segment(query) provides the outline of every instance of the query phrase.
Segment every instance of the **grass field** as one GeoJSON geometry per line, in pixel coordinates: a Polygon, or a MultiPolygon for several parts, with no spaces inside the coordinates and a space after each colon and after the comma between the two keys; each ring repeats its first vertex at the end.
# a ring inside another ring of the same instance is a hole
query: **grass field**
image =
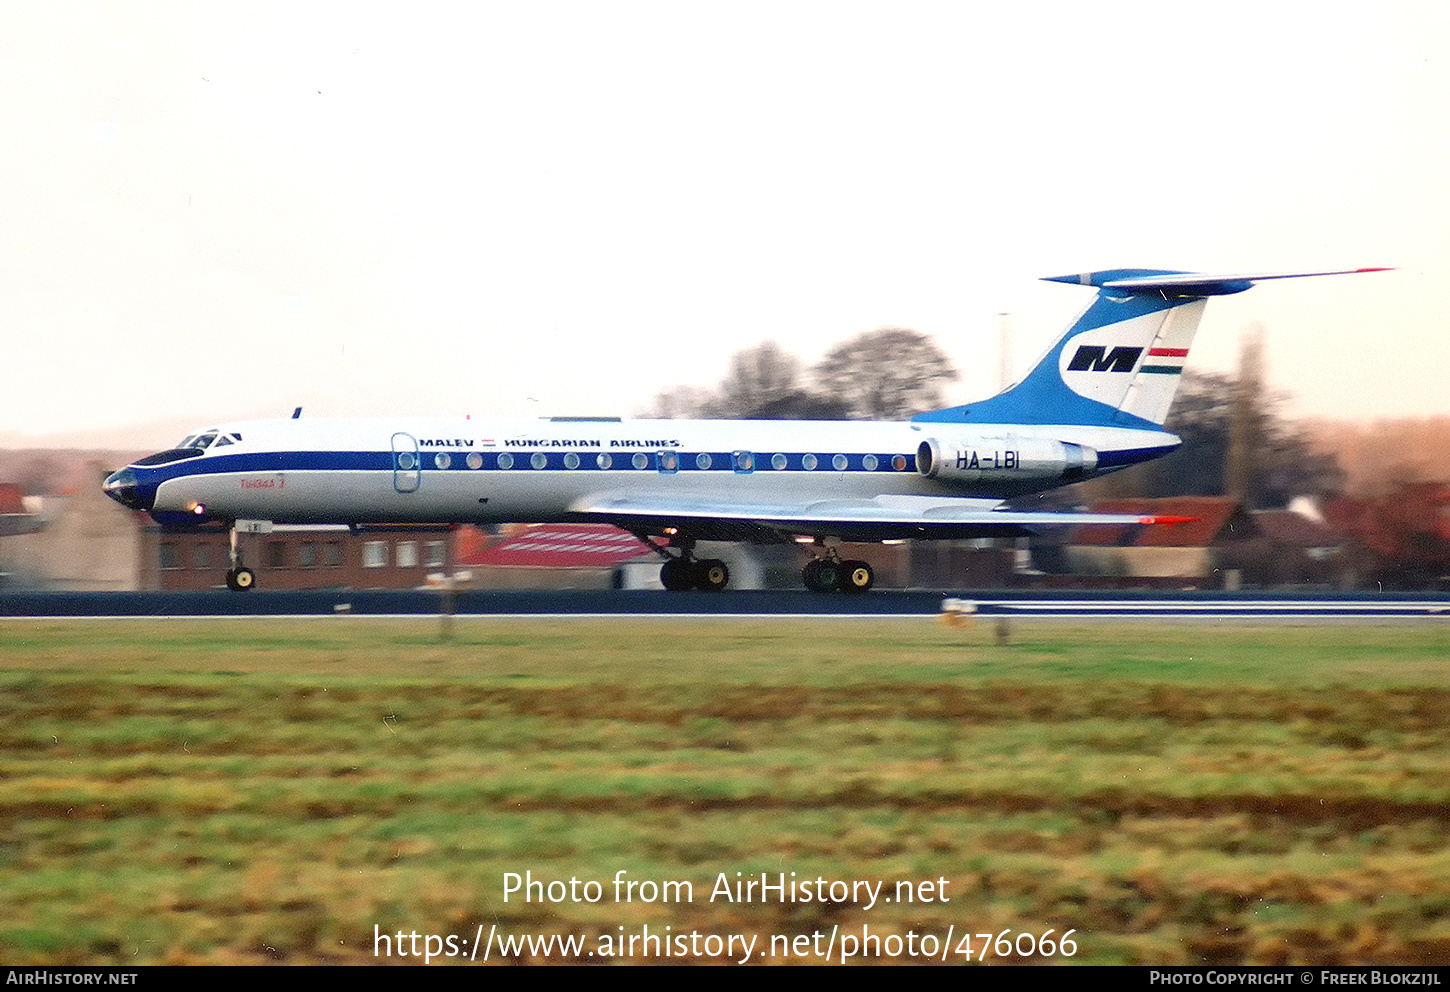
{"type": "Polygon", "coordinates": [[[446,640],[437,622],[329,618],[312,621],[0,621],[0,960],[15,963],[413,962],[435,947],[446,963],[481,935],[576,936],[579,949],[489,945],[492,960],[677,960],[781,962],[850,957],[959,962],[984,950],[1010,960],[1097,963],[1450,963],[1450,627],[1442,623],[1289,625],[1020,623],[1002,645],[989,624],[955,630],[928,620],[458,620],[446,640]],[[825,890],[806,902],[757,891],[727,902],[716,886],[762,878],[825,890]],[[512,873],[558,886],[504,896],[512,873]],[[829,882],[884,882],[874,903],[863,886],[831,892],[829,882]],[[390,935],[391,959],[375,956],[377,935],[390,935]]]}

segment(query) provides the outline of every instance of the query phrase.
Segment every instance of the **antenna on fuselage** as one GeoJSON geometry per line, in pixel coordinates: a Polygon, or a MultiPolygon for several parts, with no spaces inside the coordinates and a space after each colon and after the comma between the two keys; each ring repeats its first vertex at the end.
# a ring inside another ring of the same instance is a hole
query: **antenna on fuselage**
{"type": "Polygon", "coordinates": [[[303,407],[299,406],[295,408],[291,419],[300,419],[303,407]]]}

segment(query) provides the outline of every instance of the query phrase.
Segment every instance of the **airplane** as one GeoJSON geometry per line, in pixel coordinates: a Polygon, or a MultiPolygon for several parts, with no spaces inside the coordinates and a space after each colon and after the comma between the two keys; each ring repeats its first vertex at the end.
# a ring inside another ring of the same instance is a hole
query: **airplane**
{"type": "Polygon", "coordinates": [[[193,433],[173,448],[140,459],[106,478],[103,491],[127,507],[148,512],[165,527],[220,521],[230,527],[231,551],[226,583],[234,592],[252,589],[257,577],[243,562],[236,535],[281,524],[466,523],[608,523],[629,532],[664,559],[659,577],[666,590],[722,590],[730,579],[725,562],[693,554],[698,541],[813,542],[816,551],[801,576],[811,591],[865,593],[875,582],[869,563],[839,559],[839,542],[1021,536],[1042,529],[1088,523],[1163,525],[1192,518],[1018,510],[1006,501],[1126,468],[1174,451],[1181,439],[1163,429],[1200,318],[1210,297],[1242,292],[1261,280],[1383,271],[1370,269],[1218,276],[1154,269],[1115,269],[1048,278],[1098,290],[1094,300],[1021,381],[987,400],[921,414],[906,422],[625,420],[617,418],[553,418],[526,420],[300,418],[221,423],[193,433]]]}

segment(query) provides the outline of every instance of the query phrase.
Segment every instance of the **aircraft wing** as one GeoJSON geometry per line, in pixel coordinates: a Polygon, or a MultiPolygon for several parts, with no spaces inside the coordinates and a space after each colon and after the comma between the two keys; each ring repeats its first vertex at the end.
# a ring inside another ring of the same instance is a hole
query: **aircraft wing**
{"type": "Polygon", "coordinates": [[[788,541],[796,536],[835,536],[847,541],[872,541],[917,538],[965,538],[1019,536],[1049,529],[1087,524],[1138,525],[1184,523],[1195,518],[1125,514],[1002,510],[994,500],[908,496],[883,496],[870,499],[832,499],[797,502],[753,503],[605,494],[577,501],[570,510],[574,519],[608,523],[629,531],[659,534],[671,527],[698,540],[788,541]]]}

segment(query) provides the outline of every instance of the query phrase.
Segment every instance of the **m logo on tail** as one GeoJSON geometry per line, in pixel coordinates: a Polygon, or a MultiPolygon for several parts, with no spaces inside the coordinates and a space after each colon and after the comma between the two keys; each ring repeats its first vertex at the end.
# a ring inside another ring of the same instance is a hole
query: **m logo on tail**
{"type": "Polygon", "coordinates": [[[1141,347],[1118,346],[1109,351],[1102,346],[1094,345],[1080,345],[1067,367],[1067,371],[1132,372],[1143,350],[1141,347]]]}

